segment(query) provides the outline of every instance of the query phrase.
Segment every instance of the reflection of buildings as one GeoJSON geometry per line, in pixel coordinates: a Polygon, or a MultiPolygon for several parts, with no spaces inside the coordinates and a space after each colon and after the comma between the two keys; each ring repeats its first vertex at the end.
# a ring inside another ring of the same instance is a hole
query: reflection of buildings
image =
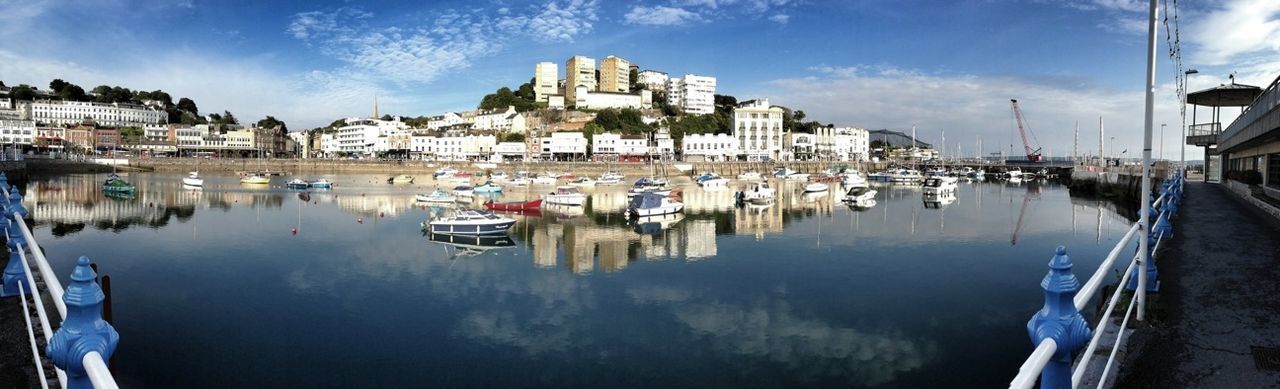
{"type": "Polygon", "coordinates": [[[377,214],[385,216],[395,216],[399,214],[399,211],[413,208],[416,204],[413,195],[366,195],[353,195],[335,196],[338,208],[359,215],[370,215],[377,214]]]}
{"type": "Polygon", "coordinates": [[[758,240],[768,233],[781,233],[783,229],[783,207],[779,204],[764,206],[747,205],[734,210],[734,230],[736,234],[743,235],[754,235],[758,240]]]}
{"type": "Polygon", "coordinates": [[[625,269],[631,261],[638,259],[653,260],[682,257],[688,260],[696,260],[716,255],[715,222],[711,220],[684,220],[653,235],[636,233],[624,218],[619,218],[602,225],[588,218],[579,218],[564,222],[550,222],[530,224],[534,266],[545,268],[558,267],[560,253],[563,252],[563,263],[572,272],[579,274],[591,273],[598,267],[607,272],[617,272],[625,269]]]}
{"type": "Polygon", "coordinates": [[[736,200],[735,195],[736,190],[728,188],[722,188],[709,190],[705,190],[701,188],[691,188],[681,193],[682,200],[685,205],[684,213],[705,213],[722,212],[730,210],[733,206],[736,200]]]}

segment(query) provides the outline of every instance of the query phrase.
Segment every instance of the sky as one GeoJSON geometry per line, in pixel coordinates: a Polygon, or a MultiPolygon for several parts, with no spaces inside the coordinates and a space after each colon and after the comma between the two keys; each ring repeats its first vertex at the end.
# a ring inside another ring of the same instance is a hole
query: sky
{"type": "MultiPolygon", "coordinates": [[[[56,77],[89,89],[101,84],[167,92],[196,100],[202,112],[230,111],[243,120],[275,115],[294,130],[322,126],[338,118],[371,115],[376,95],[381,112],[413,117],[475,108],[482,96],[502,86],[515,87],[531,79],[536,62],[564,63],[572,55],[624,57],[643,69],[718,77],[718,93],[745,99],[768,98],[772,104],[806,111],[807,119],[843,126],[910,131],[914,124],[921,139],[940,146],[945,130],[947,154],[974,155],[981,137],[984,153],[1020,148],[1008,100],[1017,98],[1037,142],[1049,156],[1071,156],[1079,121],[1079,154],[1098,154],[1098,118],[1104,119],[1109,155],[1138,156],[1142,142],[1148,3],[1134,0],[838,1],[808,0],[674,0],[640,1],[584,0],[479,1],[262,1],[0,0],[0,80],[9,86],[25,83],[44,88],[56,77]]],[[[1218,0],[1176,5],[1178,18],[1159,24],[1154,127],[1157,157],[1160,151],[1160,124],[1165,124],[1164,158],[1178,159],[1181,120],[1176,86],[1177,64],[1171,59],[1168,32],[1177,31],[1182,66],[1200,71],[1187,79],[1191,91],[1227,83],[1234,72],[1237,82],[1265,87],[1280,75],[1280,2],[1272,0],[1218,0]]],[[[1224,108],[1224,123],[1239,111],[1224,108]]],[[[1161,14],[1175,10],[1175,4],[1161,4],[1161,14]]],[[[1199,159],[1199,149],[1188,148],[1189,159],[1199,159]]]]}

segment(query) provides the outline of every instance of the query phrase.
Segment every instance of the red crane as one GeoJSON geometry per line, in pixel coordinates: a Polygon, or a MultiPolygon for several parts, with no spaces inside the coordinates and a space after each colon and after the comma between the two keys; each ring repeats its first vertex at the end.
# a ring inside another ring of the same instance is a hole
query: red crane
{"type": "MultiPolygon", "coordinates": [[[[1024,120],[1016,99],[1011,99],[1012,108],[1022,140],[1028,161],[1033,162],[1043,162],[1042,157],[1040,152],[1041,148],[1037,148],[1033,149],[1027,137],[1027,133],[1030,132],[1029,125],[1024,125],[1024,120]]],[[[1035,137],[1034,132],[1032,134],[1033,140],[1035,137]]]]}

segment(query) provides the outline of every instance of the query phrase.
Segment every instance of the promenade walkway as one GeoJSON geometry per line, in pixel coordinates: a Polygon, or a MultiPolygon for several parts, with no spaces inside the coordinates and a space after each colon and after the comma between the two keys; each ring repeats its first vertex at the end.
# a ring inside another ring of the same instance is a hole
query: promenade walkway
{"type": "MultiPolygon", "coordinates": [[[[21,302],[17,297],[0,298],[0,389],[15,389],[40,388],[36,369],[34,365],[26,326],[23,317],[21,302]]],[[[0,248],[0,271],[8,264],[8,250],[0,248]]],[[[28,299],[29,304],[33,303],[28,299]]]]}
{"type": "Polygon", "coordinates": [[[1156,311],[1154,329],[1136,332],[1131,345],[1131,361],[1124,362],[1117,388],[1280,388],[1280,226],[1218,185],[1187,181],[1185,188],[1185,197],[1175,224],[1175,236],[1157,261],[1162,282],[1158,300],[1152,307],[1156,311]],[[1268,359],[1276,363],[1270,369],[1260,366],[1254,358],[1260,347],[1277,351],[1268,359]]]}

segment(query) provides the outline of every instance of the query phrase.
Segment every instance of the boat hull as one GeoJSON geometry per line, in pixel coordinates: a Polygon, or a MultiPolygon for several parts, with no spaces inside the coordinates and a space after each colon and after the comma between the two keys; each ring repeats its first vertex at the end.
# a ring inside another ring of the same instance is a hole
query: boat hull
{"type": "Polygon", "coordinates": [[[187,177],[188,178],[183,178],[182,182],[184,185],[198,187],[202,187],[204,179],[187,177]]]}
{"type": "Polygon", "coordinates": [[[664,215],[677,213],[681,212],[683,208],[683,204],[672,204],[651,208],[637,208],[629,209],[629,213],[634,217],[646,217],[664,215]]]}
{"type": "Polygon", "coordinates": [[[515,221],[505,221],[500,223],[483,224],[461,223],[452,223],[432,222],[428,224],[429,232],[437,234],[458,235],[496,235],[505,234],[515,223],[515,221]]]}
{"type": "Polygon", "coordinates": [[[488,209],[498,211],[518,211],[536,209],[540,208],[542,202],[543,202],[542,198],[534,201],[511,203],[503,203],[487,202],[483,205],[488,209]]]}

